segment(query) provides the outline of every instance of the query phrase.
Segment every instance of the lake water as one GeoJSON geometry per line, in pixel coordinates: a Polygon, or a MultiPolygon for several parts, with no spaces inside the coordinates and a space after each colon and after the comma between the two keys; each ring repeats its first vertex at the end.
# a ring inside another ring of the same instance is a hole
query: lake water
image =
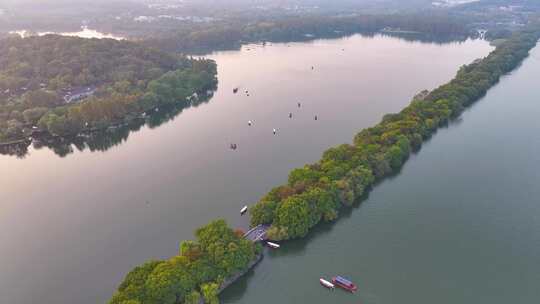
{"type": "MultiPolygon", "coordinates": [[[[63,36],[67,36],[85,38],[95,38],[102,39],[106,38],[118,40],[123,40],[126,38],[116,35],[104,33],[91,29],[86,26],[82,26],[80,31],[74,32],[39,32],[35,33],[39,36],[42,36],[50,34],[55,34],[63,36]]],[[[9,34],[16,34],[24,38],[33,35],[33,33],[26,30],[20,30],[16,31],[10,31],[9,34]]]]}
{"type": "Polygon", "coordinates": [[[538,121],[540,110],[536,89],[540,75],[540,49],[536,48],[520,69],[507,77],[459,120],[437,134],[405,166],[398,176],[379,185],[363,203],[336,224],[322,226],[306,240],[282,244],[282,249],[272,253],[246,278],[225,293],[224,303],[375,303],[380,304],[453,303],[537,303],[540,298],[540,177],[540,125],[538,121]],[[320,276],[330,277],[340,273],[359,284],[359,292],[354,295],[338,290],[331,292],[321,287],[317,281],[320,276]]]}
{"type": "MultiPolygon", "coordinates": [[[[285,182],[290,169],[317,160],[328,147],[350,141],[356,132],[379,121],[385,113],[400,111],[419,90],[435,87],[451,79],[461,65],[486,55],[492,48],[484,40],[440,45],[406,41],[395,38],[354,36],[342,39],[262,46],[246,46],[241,50],[211,54],[219,66],[219,87],[211,101],[185,111],[158,127],[144,127],[103,151],[76,150],[62,158],[49,149],[31,149],[24,159],[0,155],[0,260],[0,303],[20,304],[37,303],[66,303],[93,304],[106,302],[129,269],[149,259],[175,255],[180,240],[192,238],[193,230],[220,216],[236,227],[247,227],[247,217],[238,216],[241,206],[255,201],[273,187],[285,182]],[[236,152],[229,149],[230,142],[238,145],[236,152]],[[236,87],[241,89],[237,95],[231,91],[236,87]]],[[[224,299],[228,303],[321,303],[340,299],[342,303],[364,301],[393,303],[416,296],[422,299],[453,291],[466,296],[487,282],[470,282],[487,269],[492,280],[505,281],[505,276],[520,271],[509,266],[512,261],[476,255],[492,253],[477,250],[486,242],[500,251],[521,242],[513,243],[521,233],[532,243],[532,230],[511,230],[504,233],[503,226],[519,220],[517,210],[510,214],[477,196],[500,193],[506,185],[496,185],[497,178],[510,179],[514,174],[523,178],[513,192],[505,192],[498,202],[514,203],[523,196],[522,187],[535,180],[518,170],[520,163],[507,165],[485,141],[490,138],[507,149],[516,148],[519,138],[499,138],[511,111],[521,109],[528,118],[533,114],[526,107],[525,93],[513,98],[521,89],[517,83],[515,88],[497,89],[502,99],[513,96],[499,109],[496,102],[482,102],[478,109],[487,105],[499,114],[498,128],[488,125],[478,129],[474,125],[456,135],[454,141],[447,138],[462,125],[442,132],[406,166],[401,175],[377,188],[367,202],[333,226],[323,227],[306,242],[292,242],[274,255],[268,256],[252,276],[227,292],[224,299]],[[329,294],[318,285],[319,276],[343,273],[358,282],[361,291],[356,297],[339,293],[329,294]],[[475,150],[483,156],[478,164],[467,156],[475,150]],[[488,265],[471,267],[468,262],[482,258],[488,265]],[[457,271],[463,266],[475,270],[473,275],[457,271]],[[489,219],[492,212],[502,212],[501,218],[489,219]],[[488,164],[489,159],[503,167],[494,168],[488,164]],[[460,274],[464,282],[452,280],[460,274]],[[485,223],[497,226],[492,232],[485,223]],[[439,260],[449,255],[454,260],[439,260]],[[487,177],[492,183],[482,184],[487,177]]],[[[520,266],[524,247],[510,247],[520,266]]],[[[530,126],[514,135],[531,132],[526,144],[533,145],[534,128],[530,126]]],[[[481,110],[485,125],[493,121],[481,110]]],[[[466,115],[466,122],[475,120],[472,111],[466,115]]],[[[515,124],[526,124],[526,119],[514,120],[515,124]]],[[[533,214],[524,212],[525,223],[533,214]]]]}

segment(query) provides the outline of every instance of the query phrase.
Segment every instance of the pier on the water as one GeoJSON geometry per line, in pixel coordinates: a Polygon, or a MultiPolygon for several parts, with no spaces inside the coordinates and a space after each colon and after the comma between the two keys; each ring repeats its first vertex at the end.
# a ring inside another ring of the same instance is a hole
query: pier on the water
{"type": "Polygon", "coordinates": [[[270,225],[259,225],[255,227],[246,232],[243,237],[246,239],[250,240],[253,242],[265,241],[267,238],[267,231],[270,227],[270,225]]]}

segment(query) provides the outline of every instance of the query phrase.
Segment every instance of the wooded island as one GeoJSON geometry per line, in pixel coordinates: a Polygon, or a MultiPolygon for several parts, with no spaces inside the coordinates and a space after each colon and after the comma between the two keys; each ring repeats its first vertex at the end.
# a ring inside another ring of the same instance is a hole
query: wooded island
{"type": "MultiPolygon", "coordinates": [[[[363,130],[355,136],[353,144],[345,144],[327,150],[320,161],[294,170],[289,174],[288,183],[273,189],[250,209],[251,225],[267,224],[272,225],[267,235],[271,240],[285,240],[305,237],[312,228],[321,221],[332,221],[338,218],[341,210],[349,208],[364,197],[376,183],[398,172],[413,151],[420,149],[423,142],[430,138],[437,130],[456,118],[469,106],[479,99],[506,74],[520,65],[540,38],[540,30],[536,27],[518,32],[509,37],[487,56],[461,68],[454,79],[419,99],[413,100],[410,105],[397,114],[387,114],[377,126],[363,130]]],[[[235,233],[220,219],[196,231],[197,242],[183,242],[179,255],[165,261],[152,261],[136,268],[128,274],[109,304],[164,303],[168,304],[185,303],[198,303],[202,297],[207,303],[218,303],[217,291],[221,282],[236,272],[244,271],[256,254],[261,251],[259,246],[245,243],[240,232],[235,233]]]]}
{"type": "Polygon", "coordinates": [[[102,129],[127,123],[149,111],[167,105],[186,105],[215,88],[217,83],[215,62],[204,59],[193,59],[180,55],[167,53],[132,42],[107,39],[86,39],[53,35],[48,35],[41,37],[18,38],[14,37],[4,39],[0,45],[0,143],[22,140],[38,132],[56,136],[66,136],[75,135],[84,130],[102,129]]]}

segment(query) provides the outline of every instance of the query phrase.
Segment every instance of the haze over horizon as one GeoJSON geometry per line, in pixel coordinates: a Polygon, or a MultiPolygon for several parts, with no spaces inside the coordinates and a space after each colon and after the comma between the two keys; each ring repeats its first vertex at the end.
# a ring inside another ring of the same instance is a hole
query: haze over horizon
{"type": "Polygon", "coordinates": [[[540,0],[0,0],[0,243],[0,304],[231,304],[356,303],[375,304],[536,303],[540,298],[540,174],[540,132],[537,84],[540,77],[540,0]]]}

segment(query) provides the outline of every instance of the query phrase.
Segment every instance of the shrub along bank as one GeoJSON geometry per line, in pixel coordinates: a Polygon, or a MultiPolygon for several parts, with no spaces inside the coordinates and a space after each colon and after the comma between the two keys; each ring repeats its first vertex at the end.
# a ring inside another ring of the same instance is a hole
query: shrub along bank
{"type": "Polygon", "coordinates": [[[245,269],[254,261],[261,251],[261,246],[243,238],[242,231],[234,231],[228,227],[224,220],[216,220],[196,231],[196,241],[186,241],[181,244],[179,255],[164,261],[149,261],[131,271],[118,288],[109,303],[114,304],[174,304],[178,303],[199,304],[202,298],[207,303],[211,304],[219,302],[217,297],[220,285],[228,278],[245,269]]]}

